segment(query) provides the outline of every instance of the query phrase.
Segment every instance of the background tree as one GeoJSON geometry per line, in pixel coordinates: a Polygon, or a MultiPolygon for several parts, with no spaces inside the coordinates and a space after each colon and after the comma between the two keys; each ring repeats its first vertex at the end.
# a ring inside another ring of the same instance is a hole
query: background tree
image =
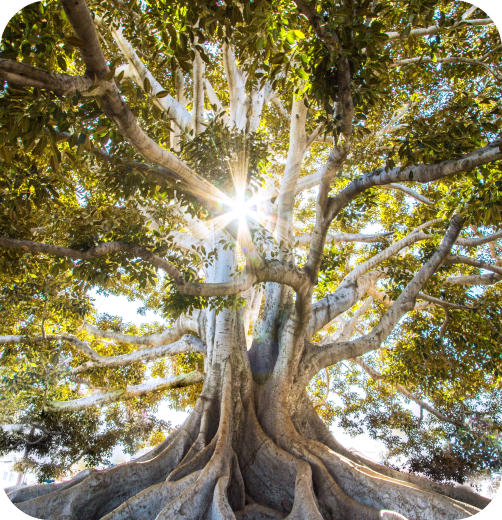
{"type": "Polygon", "coordinates": [[[0,99],[2,316],[2,451],[25,449],[24,467],[37,466],[39,477],[58,476],[82,456],[90,466],[103,461],[118,441],[133,449],[149,438],[157,447],[137,461],[100,471],[86,470],[67,483],[10,490],[9,497],[22,511],[39,518],[361,518],[466,518],[489,502],[468,489],[441,485],[422,476],[396,471],[399,464],[444,483],[500,470],[500,288],[502,265],[499,257],[501,177],[500,37],[486,14],[462,2],[311,2],[141,2],[65,0],[32,4],[13,18],[3,35],[0,68],[4,88],[0,99]],[[111,316],[97,316],[87,292],[96,287],[104,294],[123,294],[140,301],[168,322],[139,328],[111,316]],[[387,441],[389,462],[385,467],[347,450],[334,439],[325,424],[335,420],[354,433],[366,424],[371,434],[387,441]],[[170,396],[177,407],[194,406],[186,422],[162,441],[167,425],[154,419],[157,403],[170,396]],[[321,379],[327,376],[342,401],[330,402],[321,379]],[[402,403],[416,402],[422,411],[418,418],[402,403]],[[406,443],[393,435],[397,428],[407,433],[406,443]]]}

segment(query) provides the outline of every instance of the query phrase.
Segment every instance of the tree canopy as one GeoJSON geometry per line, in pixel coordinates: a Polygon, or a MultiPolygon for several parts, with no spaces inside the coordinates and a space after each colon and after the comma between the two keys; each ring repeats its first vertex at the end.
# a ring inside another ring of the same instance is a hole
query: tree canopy
{"type": "Polygon", "coordinates": [[[0,395],[0,453],[25,450],[21,470],[35,472],[40,480],[62,477],[82,456],[90,468],[106,461],[118,442],[132,453],[147,442],[160,446],[173,427],[154,416],[160,403],[168,399],[174,409],[194,408],[209,376],[208,316],[242,315],[254,385],[264,385],[283,362],[291,380],[287,398],[302,403],[304,387],[320,418],[356,434],[366,431],[387,446],[384,465],[452,484],[499,478],[502,465],[502,292],[502,227],[502,97],[502,44],[496,27],[483,11],[464,2],[445,0],[379,1],[367,0],[141,1],[86,1],[47,0],[27,5],[6,26],[0,47],[0,395]],[[125,296],[157,314],[159,322],[137,325],[97,311],[92,294],[125,296]],[[280,346],[287,332],[291,347],[280,346]]]}

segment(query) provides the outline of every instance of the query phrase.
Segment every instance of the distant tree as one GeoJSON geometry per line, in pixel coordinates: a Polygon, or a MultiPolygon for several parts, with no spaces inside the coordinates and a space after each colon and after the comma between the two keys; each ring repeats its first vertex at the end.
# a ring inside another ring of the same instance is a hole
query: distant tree
{"type": "Polygon", "coordinates": [[[0,326],[2,399],[0,449],[25,453],[19,469],[35,471],[41,479],[61,476],[82,457],[90,468],[65,483],[8,490],[17,508],[37,518],[64,519],[132,518],[297,519],[466,518],[489,502],[467,488],[439,485],[494,476],[501,468],[501,293],[501,122],[502,48],[497,29],[481,10],[458,1],[414,0],[409,2],[268,0],[244,1],[109,1],[59,0],[31,4],[11,19],[3,35],[0,58],[0,191],[0,326]],[[89,290],[140,300],[168,323],[139,327],[96,312],[89,290]],[[350,433],[368,432],[388,445],[384,466],[346,449],[334,439],[327,426],[335,421],[350,433]],[[156,447],[138,460],[100,471],[91,468],[105,462],[118,442],[132,452],[148,441],[156,447]],[[174,431],[154,416],[160,402],[168,398],[176,409],[193,409],[185,423],[174,431]],[[408,407],[411,400],[421,409],[420,417],[408,407]]]}

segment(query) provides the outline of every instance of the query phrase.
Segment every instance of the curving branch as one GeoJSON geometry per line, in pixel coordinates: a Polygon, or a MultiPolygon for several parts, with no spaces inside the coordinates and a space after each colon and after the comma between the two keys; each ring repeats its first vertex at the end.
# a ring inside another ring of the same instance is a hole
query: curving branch
{"type": "MultiPolygon", "coordinates": [[[[131,109],[127,106],[113,80],[106,91],[99,97],[104,112],[131,146],[148,161],[170,170],[190,186],[192,192],[205,199],[222,198],[221,192],[210,183],[198,175],[175,155],[161,147],[158,143],[151,139],[139,125],[131,109]]],[[[86,68],[86,76],[104,81],[110,70],[102,52],[93,19],[84,0],[62,0],[62,4],[66,14],[77,36],[84,43],[80,50],[86,68]]]]}
{"type": "Polygon", "coordinates": [[[469,310],[475,310],[475,307],[470,307],[451,303],[429,295],[422,292],[420,292],[417,297],[428,302],[446,309],[469,310]]]}
{"type": "Polygon", "coordinates": [[[501,74],[494,70],[487,64],[482,61],[474,59],[462,57],[458,57],[450,56],[452,57],[438,58],[433,59],[429,57],[417,57],[400,60],[392,64],[391,67],[398,67],[410,64],[434,63],[433,64],[439,63],[444,64],[466,64],[478,66],[483,68],[493,75],[497,81],[502,81],[502,74],[501,74]]]}
{"type": "MultiPolygon", "coordinates": [[[[453,419],[451,419],[433,408],[425,402],[415,396],[399,383],[390,382],[394,388],[404,395],[407,398],[419,405],[423,409],[424,409],[439,419],[439,420],[453,424],[457,426],[462,426],[464,422],[453,419]]],[[[357,364],[374,380],[381,380],[388,381],[388,378],[374,369],[366,363],[365,363],[361,357],[356,357],[350,360],[357,364]]]]}
{"type": "Polygon", "coordinates": [[[43,70],[15,60],[0,59],[0,82],[6,81],[12,84],[22,87],[34,87],[53,91],[59,95],[73,95],[78,91],[84,96],[88,93],[94,82],[90,77],[86,76],[75,77],[64,73],[57,73],[43,70]]]}
{"type": "Polygon", "coordinates": [[[445,261],[445,265],[464,264],[483,269],[491,271],[500,275],[502,275],[502,268],[498,266],[490,264],[486,262],[474,259],[466,256],[456,255],[449,255],[445,261]]]}
{"type": "Polygon", "coordinates": [[[373,271],[360,277],[349,283],[341,283],[334,293],[328,295],[312,305],[312,313],[306,331],[306,338],[311,339],[315,333],[325,328],[346,311],[355,305],[376,283],[384,274],[379,271],[373,271]]]}
{"type": "Polygon", "coordinates": [[[411,30],[407,35],[402,35],[402,33],[394,31],[386,33],[388,38],[384,43],[407,39],[434,35],[446,30],[452,30],[463,26],[465,27],[469,26],[476,27],[491,25],[495,22],[490,18],[486,18],[484,19],[462,20],[462,26],[460,23],[456,23],[449,27],[431,26],[430,27],[411,30]]]}
{"type": "MultiPolygon", "coordinates": [[[[327,235],[326,240],[326,244],[335,244],[351,242],[366,243],[376,243],[385,241],[395,233],[392,232],[387,232],[385,233],[368,235],[362,234],[354,234],[344,233],[336,235],[327,235]]],[[[296,237],[300,247],[304,247],[310,244],[311,239],[311,235],[303,235],[305,236],[296,237]]]]}
{"type": "Polygon", "coordinates": [[[185,132],[191,129],[192,125],[192,116],[179,101],[173,98],[170,94],[161,98],[156,97],[157,94],[165,90],[143,63],[130,43],[124,35],[122,27],[116,28],[112,25],[109,28],[100,17],[95,16],[94,21],[97,26],[102,27],[110,31],[111,34],[130,67],[130,75],[134,80],[138,87],[145,91],[145,79],[147,79],[150,86],[150,91],[145,93],[153,98],[152,100],[160,109],[169,114],[169,116],[176,124],[180,128],[185,132]]]}
{"type": "Polygon", "coordinates": [[[416,299],[422,288],[442,263],[449,252],[460,232],[463,222],[463,217],[457,215],[452,218],[450,225],[437,250],[415,275],[394,303],[387,311],[378,324],[370,333],[353,341],[337,342],[320,347],[313,346],[306,350],[302,363],[302,381],[307,381],[323,368],[330,366],[340,361],[360,356],[378,348],[389,335],[402,317],[408,312],[414,309],[416,299]]]}
{"type": "Polygon", "coordinates": [[[502,231],[500,231],[488,236],[479,238],[460,238],[454,243],[457,245],[467,247],[475,247],[483,245],[492,242],[494,242],[502,237],[502,231]]]}
{"type": "Polygon", "coordinates": [[[392,183],[388,185],[384,185],[380,186],[381,189],[392,190],[396,190],[404,192],[407,195],[429,206],[434,206],[434,204],[431,200],[412,189],[404,185],[395,183],[392,183]]]}
{"type": "Polygon", "coordinates": [[[45,341],[66,341],[76,348],[78,350],[89,357],[94,360],[98,360],[99,356],[97,353],[84,342],[73,335],[69,334],[57,334],[55,335],[49,335],[33,337],[18,335],[0,336],[0,344],[8,344],[12,343],[16,344],[23,343],[37,343],[45,341]]]}
{"type": "Polygon", "coordinates": [[[128,252],[138,257],[163,270],[171,276],[176,284],[182,285],[185,283],[182,275],[178,268],[168,261],[154,254],[142,246],[127,244],[116,241],[104,243],[86,251],[81,251],[59,246],[48,244],[44,244],[27,240],[12,239],[4,236],[0,236],[0,247],[34,253],[42,253],[79,260],[92,260],[112,253],[123,252],[128,252]]]}
{"type": "Polygon", "coordinates": [[[137,336],[110,331],[103,331],[86,322],[82,325],[82,329],[96,338],[112,340],[123,343],[136,345],[151,346],[166,345],[179,340],[188,332],[200,333],[203,328],[199,321],[202,320],[204,314],[200,311],[196,310],[190,315],[183,314],[169,327],[160,333],[141,336],[137,336]]]}
{"type": "Polygon", "coordinates": [[[54,412],[66,412],[83,410],[95,406],[103,406],[120,401],[124,401],[154,392],[169,390],[193,385],[204,381],[205,375],[197,370],[189,373],[177,376],[170,376],[166,378],[153,379],[145,383],[128,387],[124,389],[117,389],[84,397],[80,399],[65,401],[48,401],[46,404],[46,410],[54,412]]]}
{"type": "Polygon", "coordinates": [[[448,160],[435,163],[409,166],[404,168],[399,167],[386,171],[382,169],[375,170],[354,180],[350,184],[334,197],[330,199],[324,225],[329,225],[334,217],[348,204],[359,195],[371,187],[387,185],[394,183],[412,180],[421,183],[427,183],[447,177],[454,174],[470,170],[470,169],[502,159],[502,152],[500,148],[502,144],[502,140],[498,140],[457,159],[448,160]]]}
{"type": "Polygon", "coordinates": [[[193,335],[187,334],[179,340],[169,344],[157,346],[118,356],[102,356],[98,354],[92,361],[88,361],[70,371],[73,376],[94,368],[127,366],[135,363],[148,361],[168,356],[174,356],[183,353],[191,352],[206,355],[206,345],[199,339],[193,335]]]}
{"type": "Polygon", "coordinates": [[[420,231],[418,232],[413,232],[402,239],[394,243],[390,246],[376,255],[375,255],[368,260],[357,266],[344,278],[341,284],[353,283],[361,276],[369,270],[374,268],[387,259],[395,255],[405,248],[409,247],[417,242],[429,239],[435,236],[420,231]]]}
{"type": "MultiPolygon", "coordinates": [[[[378,290],[377,286],[375,285],[368,289],[368,294],[378,301],[387,308],[390,308],[395,302],[387,294],[382,291],[378,290]]],[[[413,310],[425,310],[433,307],[434,305],[431,303],[417,302],[413,310]]],[[[418,293],[420,298],[420,294],[424,293],[418,293]]]]}

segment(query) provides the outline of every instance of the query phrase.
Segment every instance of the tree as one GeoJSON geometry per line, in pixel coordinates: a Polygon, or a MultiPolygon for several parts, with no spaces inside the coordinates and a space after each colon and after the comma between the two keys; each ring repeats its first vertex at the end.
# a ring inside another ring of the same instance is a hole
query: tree
{"type": "Polygon", "coordinates": [[[144,417],[168,392],[181,406],[194,403],[188,420],[138,461],[99,471],[87,469],[65,484],[12,489],[8,495],[20,510],[38,518],[359,518],[466,518],[485,506],[489,501],[466,488],[441,485],[430,479],[373,462],[342,447],[325,425],[338,416],[347,428],[358,427],[350,414],[363,412],[375,437],[400,426],[411,436],[406,444],[388,441],[395,454],[408,454],[411,468],[441,481],[462,480],[468,472],[500,470],[501,307],[498,283],[502,278],[499,239],[501,196],[500,39],[491,19],[460,2],[421,0],[402,3],[365,1],[143,2],[64,0],[31,4],[12,19],[3,35],[0,74],[4,87],[1,104],[2,201],[1,234],[3,385],[8,390],[3,415],[2,450],[24,448],[27,454],[50,455],[56,460],[46,474],[62,472],[76,456],[99,462],[115,442],[129,438],[132,446],[167,427],[144,417]],[[87,293],[90,288],[139,299],[170,322],[170,327],[141,330],[109,316],[98,316],[87,293]],[[344,409],[322,398],[324,373],[342,395],[344,409]],[[428,415],[417,419],[395,394],[417,403],[428,415]],[[349,386],[359,384],[368,392],[359,401],[349,386]],[[100,405],[108,430],[99,429],[100,405]],[[362,381],[354,363],[372,379],[362,381]],[[457,462],[446,469],[445,452],[457,462]]]}

